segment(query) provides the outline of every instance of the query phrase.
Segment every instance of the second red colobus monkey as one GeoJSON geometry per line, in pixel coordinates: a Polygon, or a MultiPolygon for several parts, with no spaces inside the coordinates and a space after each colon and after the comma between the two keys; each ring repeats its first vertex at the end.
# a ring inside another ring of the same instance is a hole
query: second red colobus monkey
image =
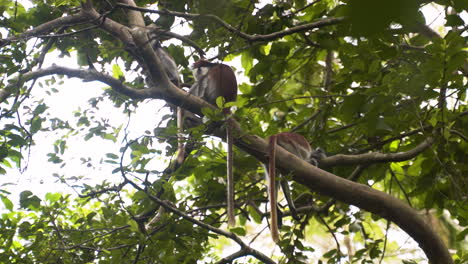
{"type": "MultiPolygon", "coordinates": [[[[317,166],[318,161],[316,160],[326,157],[324,151],[319,148],[315,150],[313,150],[308,141],[300,134],[288,132],[283,132],[269,137],[268,150],[269,154],[268,179],[268,192],[270,207],[270,226],[272,238],[275,243],[279,241],[277,198],[276,175],[276,166],[275,162],[276,154],[276,145],[278,145],[300,158],[317,166]]],[[[290,195],[288,183],[282,179],[281,184],[283,188],[283,192],[285,196],[292,214],[294,216],[295,212],[295,208],[290,195]]]]}
{"type": "MultiPolygon", "coordinates": [[[[151,32],[149,36],[153,50],[158,57],[162,65],[163,69],[167,75],[169,80],[176,86],[179,87],[180,83],[179,72],[176,64],[173,59],[162,47],[158,40],[156,35],[151,32]]],[[[185,153],[185,149],[183,141],[183,113],[182,108],[171,106],[172,111],[176,109],[178,136],[178,162],[181,163],[185,153]]]]}
{"type": "Polygon", "coordinates": [[[164,70],[167,75],[169,80],[175,85],[179,87],[180,82],[179,73],[176,63],[175,63],[173,58],[163,49],[161,45],[158,41],[154,41],[153,43],[152,41],[152,47],[154,51],[160,60],[161,63],[164,70]]]}
{"type": "MultiPolygon", "coordinates": [[[[211,104],[216,105],[216,99],[220,96],[224,98],[225,102],[231,102],[236,100],[237,96],[237,82],[235,74],[231,67],[223,64],[212,63],[206,60],[202,59],[194,63],[193,68],[193,75],[196,81],[189,91],[189,93],[202,98],[211,104]]],[[[227,161],[227,213],[229,226],[235,226],[234,201],[233,158],[233,137],[229,121],[227,121],[226,124],[227,161]]],[[[227,115],[231,113],[229,108],[223,109],[223,113],[227,115]]]]}

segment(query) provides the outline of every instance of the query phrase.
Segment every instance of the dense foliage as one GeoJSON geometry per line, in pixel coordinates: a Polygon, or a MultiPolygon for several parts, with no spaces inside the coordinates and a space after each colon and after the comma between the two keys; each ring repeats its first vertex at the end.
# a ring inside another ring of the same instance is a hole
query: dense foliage
{"type": "Polygon", "coordinates": [[[0,0],[0,183],[15,182],[13,170],[23,170],[28,159],[41,158],[27,154],[46,137],[54,138],[53,151],[46,157],[59,171],[67,169],[70,146],[92,141],[97,149],[113,145],[98,159],[85,155],[77,157],[86,173],[55,174],[49,171],[35,172],[55,177],[71,188],[38,196],[33,189],[13,194],[8,183],[0,186],[0,263],[403,263],[466,263],[467,197],[468,112],[466,94],[468,70],[466,46],[466,25],[462,18],[468,8],[466,0],[398,0],[386,1],[364,0],[291,0],[277,1],[229,0],[115,1],[42,0],[20,1],[0,0]],[[225,154],[216,129],[219,112],[200,101],[178,92],[161,73],[161,65],[148,51],[147,30],[154,31],[177,63],[185,89],[194,82],[189,66],[206,52],[208,59],[234,66],[239,79],[239,93],[233,117],[236,121],[235,178],[237,227],[227,229],[225,209],[225,154]],[[305,136],[312,145],[324,149],[329,155],[318,163],[319,171],[294,159],[279,161],[278,166],[289,181],[300,219],[293,219],[283,200],[281,204],[284,215],[280,242],[275,246],[269,237],[266,189],[261,162],[266,160],[266,143],[260,139],[284,131],[294,131],[305,136]],[[162,99],[198,114],[202,112],[212,121],[187,126],[188,155],[182,163],[176,162],[176,123],[172,114],[141,113],[150,100],[162,99]],[[102,82],[100,94],[87,99],[86,109],[75,109],[71,119],[60,118],[57,106],[48,99],[73,89],[87,89],[93,80],[102,82]],[[128,125],[132,116],[143,115],[153,127],[142,131],[128,125]],[[435,27],[428,13],[445,19],[435,27]],[[76,60],[79,67],[66,67],[71,58],[76,60]],[[53,64],[43,64],[45,59],[57,55],[53,64]],[[405,232],[418,243],[406,243],[405,232]],[[83,82],[75,82],[66,77],[80,78],[83,82]],[[138,11],[131,11],[134,6],[144,7],[138,11]],[[101,179],[89,183],[87,177],[101,179]]]}

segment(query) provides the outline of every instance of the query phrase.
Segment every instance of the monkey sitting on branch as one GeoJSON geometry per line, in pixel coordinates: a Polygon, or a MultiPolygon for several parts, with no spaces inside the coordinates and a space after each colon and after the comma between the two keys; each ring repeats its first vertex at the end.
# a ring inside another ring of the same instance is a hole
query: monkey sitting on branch
{"type": "MultiPolygon", "coordinates": [[[[195,82],[190,89],[189,93],[194,95],[200,97],[212,105],[216,105],[216,101],[218,97],[222,97],[226,103],[235,101],[237,97],[237,82],[235,74],[232,68],[224,64],[212,63],[206,60],[202,59],[194,63],[193,68],[193,74],[195,82]]],[[[227,160],[227,206],[228,226],[235,226],[234,201],[233,162],[233,136],[229,121],[227,119],[226,126],[227,160]]],[[[227,116],[231,113],[230,108],[227,107],[222,110],[224,115],[227,116]]]]}
{"type": "MultiPolygon", "coordinates": [[[[268,185],[268,193],[270,208],[270,226],[272,238],[275,243],[279,242],[278,217],[279,219],[278,212],[277,194],[278,188],[276,184],[276,144],[284,148],[284,149],[317,167],[319,160],[326,157],[325,153],[322,149],[318,148],[314,151],[308,141],[300,134],[288,132],[283,132],[278,134],[270,136],[268,141],[269,143],[268,147],[269,159],[268,170],[265,163],[265,169],[268,185]]],[[[280,182],[285,197],[292,216],[296,219],[298,219],[297,213],[291,196],[291,192],[287,181],[283,179],[280,182]]]]}

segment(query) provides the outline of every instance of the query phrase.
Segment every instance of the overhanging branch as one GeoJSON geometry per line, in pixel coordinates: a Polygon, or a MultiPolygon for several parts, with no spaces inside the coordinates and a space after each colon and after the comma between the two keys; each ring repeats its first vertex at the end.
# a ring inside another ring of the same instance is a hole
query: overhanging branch
{"type": "Polygon", "coordinates": [[[330,18],[326,18],[313,22],[301,25],[296,26],[280,31],[269,34],[261,35],[251,35],[243,32],[239,30],[231,25],[227,23],[217,16],[210,14],[197,14],[180,12],[165,10],[158,10],[138,7],[117,3],[116,7],[126,8],[127,9],[150,13],[154,13],[162,15],[175,16],[193,20],[202,18],[206,18],[210,19],[214,21],[232,33],[246,40],[251,42],[258,41],[269,41],[277,39],[292,34],[326,26],[342,23],[345,19],[344,17],[330,18]]]}

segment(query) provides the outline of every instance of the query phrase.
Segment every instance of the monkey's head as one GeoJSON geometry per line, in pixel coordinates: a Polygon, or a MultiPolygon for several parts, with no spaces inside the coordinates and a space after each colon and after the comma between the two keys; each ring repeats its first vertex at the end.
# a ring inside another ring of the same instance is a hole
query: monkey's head
{"type": "Polygon", "coordinates": [[[212,67],[216,65],[217,65],[217,63],[213,63],[203,58],[199,60],[194,63],[192,67],[194,70],[198,68],[207,67],[212,67]]]}
{"type": "Polygon", "coordinates": [[[206,75],[210,69],[212,67],[219,64],[210,62],[205,59],[202,58],[194,63],[192,67],[192,72],[195,80],[201,80],[203,76],[207,76],[206,75]]]}
{"type": "Polygon", "coordinates": [[[319,161],[325,158],[327,158],[327,154],[326,153],[322,148],[318,147],[316,149],[312,151],[310,157],[309,162],[313,165],[317,167],[318,167],[318,165],[319,161]]]}

